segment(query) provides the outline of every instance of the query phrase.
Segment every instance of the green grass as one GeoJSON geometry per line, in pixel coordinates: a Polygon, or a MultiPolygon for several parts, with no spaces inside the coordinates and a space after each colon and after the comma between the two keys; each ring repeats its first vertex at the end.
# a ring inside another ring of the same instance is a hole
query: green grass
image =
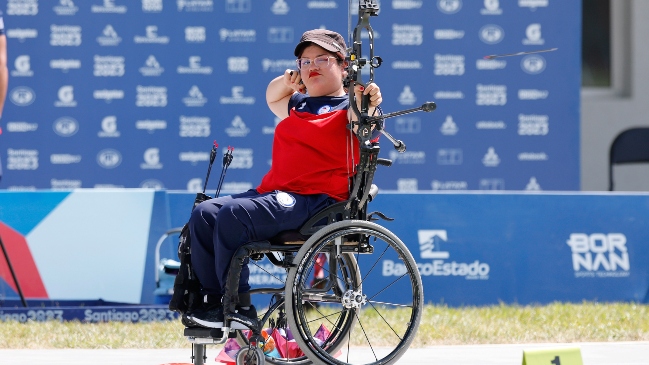
{"type": "MultiPolygon", "coordinates": [[[[575,304],[554,303],[542,306],[514,306],[502,305],[486,307],[473,307],[453,308],[427,305],[424,309],[421,324],[413,347],[441,345],[516,343],[532,343],[536,342],[553,343],[626,341],[649,341],[649,306],[630,303],[606,304],[589,303],[575,304]]],[[[35,348],[75,348],[98,349],[129,348],[186,348],[190,345],[182,335],[182,326],[179,321],[140,324],[120,323],[85,324],[77,322],[56,322],[32,323],[0,322],[0,348],[6,349],[35,348]]],[[[388,320],[393,319],[398,322],[399,311],[394,311],[388,320]]]]}

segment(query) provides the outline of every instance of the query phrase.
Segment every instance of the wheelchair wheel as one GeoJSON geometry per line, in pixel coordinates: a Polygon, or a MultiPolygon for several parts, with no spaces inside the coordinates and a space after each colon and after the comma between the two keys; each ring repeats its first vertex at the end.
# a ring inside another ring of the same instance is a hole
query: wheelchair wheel
{"type": "Polygon", "coordinates": [[[236,356],[235,361],[236,365],[264,365],[264,355],[261,349],[257,348],[250,348],[244,347],[239,350],[236,356]]]}
{"type": "Polygon", "coordinates": [[[421,317],[423,298],[422,282],[415,261],[407,248],[398,237],[382,226],[366,221],[351,220],[332,224],[315,233],[299,251],[294,261],[297,266],[289,270],[286,286],[286,308],[288,323],[302,351],[316,364],[394,364],[404,354],[415,337],[421,317]],[[336,271],[335,275],[344,283],[345,277],[337,264],[345,256],[353,256],[362,280],[345,283],[343,291],[331,290],[325,292],[311,284],[310,279],[314,270],[336,271]],[[339,327],[328,319],[334,317],[346,317],[345,327],[339,327]],[[329,256],[329,263],[322,265],[318,259],[323,253],[329,256]],[[330,333],[322,332],[322,326],[329,326],[330,333]],[[319,304],[317,310],[309,310],[315,303],[319,304]],[[334,351],[326,344],[335,344],[334,351]]]}
{"type": "MultiPolygon", "coordinates": [[[[355,287],[361,287],[360,274],[354,255],[350,254],[343,254],[341,258],[337,261],[338,275],[324,275],[318,278],[312,277],[310,284],[315,287],[322,288],[329,288],[332,292],[343,293],[350,284],[355,287]]],[[[328,351],[333,353],[339,350],[344,343],[344,338],[342,334],[351,331],[355,322],[351,310],[347,312],[328,316],[327,323],[331,329],[331,335],[320,344],[328,351]]],[[[289,330],[288,317],[285,307],[284,295],[277,295],[265,314],[259,318],[264,329],[278,330],[282,334],[290,334],[291,339],[296,333],[289,330]]],[[[295,348],[298,344],[292,343],[285,343],[283,348],[279,348],[280,344],[276,344],[279,353],[286,356],[281,357],[265,356],[265,361],[271,364],[280,365],[302,365],[313,363],[302,351],[295,348]]],[[[319,300],[312,301],[304,300],[303,309],[309,312],[322,313],[319,300]]],[[[244,331],[237,331],[236,341],[242,347],[248,347],[248,339],[244,331]]]]}

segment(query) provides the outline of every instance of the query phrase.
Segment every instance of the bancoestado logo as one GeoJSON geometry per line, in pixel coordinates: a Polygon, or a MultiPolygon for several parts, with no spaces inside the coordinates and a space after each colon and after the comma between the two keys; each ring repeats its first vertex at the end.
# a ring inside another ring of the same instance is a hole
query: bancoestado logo
{"type": "Polygon", "coordinates": [[[572,251],[572,260],[574,273],[576,278],[599,277],[628,277],[630,274],[630,263],[628,250],[626,246],[627,240],[626,236],[621,233],[595,233],[591,234],[579,233],[572,233],[567,241],[572,251]]]}
{"type": "MultiPolygon", "coordinates": [[[[420,247],[420,257],[423,259],[431,259],[427,262],[417,262],[417,266],[419,271],[422,276],[446,276],[463,277],[468,280],[488,280],[489,276],[490,268],[489,264],[481,262],[478,260],[468,263],[450,260],[450,252],[443,250],[448,240],[448,235],[446,230],[418,230],[418,236],[420,247]]],[[[383,276],[401,276],[406,272],[406,268],[404,264],[393,260],[384,260],[382,263],[382,270],[383,276]]]]}

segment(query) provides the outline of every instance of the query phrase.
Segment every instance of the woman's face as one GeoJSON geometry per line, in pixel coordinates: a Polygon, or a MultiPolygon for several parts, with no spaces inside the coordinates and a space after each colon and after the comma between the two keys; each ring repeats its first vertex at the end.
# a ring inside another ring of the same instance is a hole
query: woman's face
{"type": "Polygon", "coordinates": [[[310,96],[341,96],[345,94],[342,84],[342,80],[344,76],[344,65],[339,65],[334,53],[332,53],[315,44],[311,44],[304,49],[300,58],[307,58],[311,60],[310,65],[300,68],[300,74],[310,96]],[[328,65],[318,66],[313,60],[322,56],[330,57],[328,65]]]}

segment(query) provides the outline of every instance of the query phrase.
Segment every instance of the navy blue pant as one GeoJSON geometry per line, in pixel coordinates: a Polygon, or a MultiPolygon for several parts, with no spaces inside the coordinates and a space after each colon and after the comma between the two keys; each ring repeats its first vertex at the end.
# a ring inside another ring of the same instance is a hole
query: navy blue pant
{"type": "MultiPolygon", "coordinates": [[[[243,193],[212,199],[199,204],[193,211],[189,223],[191,239],[191,258],[193,267],[205,294],[219,295],[224,293],[231,258],[239,247],[250,241],[268,239],[285,230],[297,229],[313,215],[322,209],[334,203],[334,199],[324,194],[312,195],[301,195],[277,191],[269,193],[260,194],[253,189],[243,193]]],[[[239,293],[245,293],[251,289],[248,283],[249,271],[247,264],[242,268],[239,286],[239,293]]]]}

